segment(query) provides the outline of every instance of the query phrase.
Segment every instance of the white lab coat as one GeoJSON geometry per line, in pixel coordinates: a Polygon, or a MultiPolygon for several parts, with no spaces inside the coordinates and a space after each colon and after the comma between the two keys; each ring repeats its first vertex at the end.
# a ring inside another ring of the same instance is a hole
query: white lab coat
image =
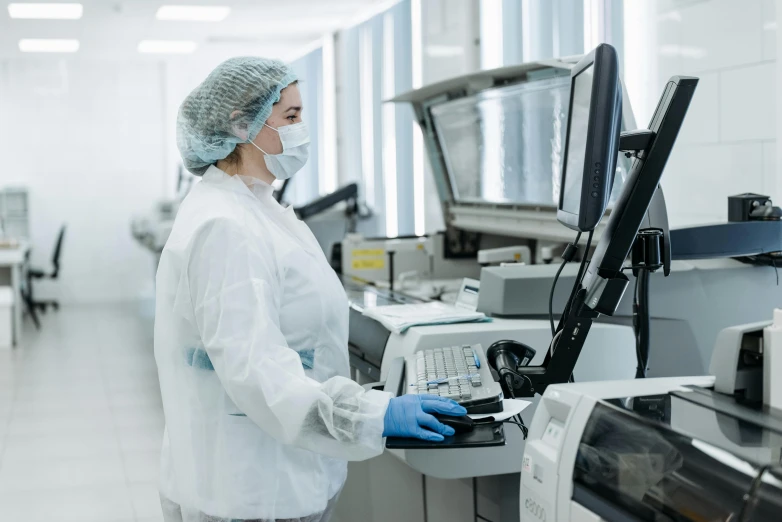
{"type": "Polygon", "coordinates": [[[380,454],[383,449],[383,422],[390,394],[366,390],[348,378],[348,306],[344,290],[308,227],[273,199],[271,185],[229,175],[212,166],[183,202],[160,260],[157,276],[155,346],[166,424],[161,469],[161,495],[181,506],[184,522],[203,519],[200,514],[222,519],[257,520],[298,519],[323,512],[345,482],[348,460],[363,460],[380,454]]]}

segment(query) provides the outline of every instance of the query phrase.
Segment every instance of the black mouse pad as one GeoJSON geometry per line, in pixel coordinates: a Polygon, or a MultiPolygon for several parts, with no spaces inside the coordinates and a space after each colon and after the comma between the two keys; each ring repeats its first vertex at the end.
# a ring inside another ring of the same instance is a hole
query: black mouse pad
{"type": "Polygon", "coordinates": [[[505,444],[505,440],[504,429],[502,423],[497,423],[481,426],[476,426],[473,431],[466,433],[456,434],[450,437],[445,437],[445,440],[441,442],[431,442],[415,439],[388,437],[386,440],[386,448],[391,449],[447,449],[481,447],[501,446],[505,444]]]}

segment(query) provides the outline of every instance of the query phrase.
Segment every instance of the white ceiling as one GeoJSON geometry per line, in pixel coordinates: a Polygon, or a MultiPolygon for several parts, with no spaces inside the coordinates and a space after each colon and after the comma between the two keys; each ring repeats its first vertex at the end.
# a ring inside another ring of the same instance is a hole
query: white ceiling
{"type": "Polygon", "coordinates": [[[43,2],[71,1],[83,3],[84,17],[79,20],[19,20],[9,18],[7,6],[10,0],[0,0],[0,58],[31,56],[18,50],[18,41],[22,38],[75,38],[80,40],[81,46],[77,56],[111,59],[136,56],[138,42],[143,39],[195,40],[199,46],[195,55],[226,55],[245,54],[260,55],[288,60],[298,57],[325,34],[352,25],[393,4],[393,0],[118,0],[36,0],[43,2]],[[221,23],[156,21],[155,14],[159,6],[165,4],[196,5],[226,5],[232,8],[230,15],[221,23]]]}

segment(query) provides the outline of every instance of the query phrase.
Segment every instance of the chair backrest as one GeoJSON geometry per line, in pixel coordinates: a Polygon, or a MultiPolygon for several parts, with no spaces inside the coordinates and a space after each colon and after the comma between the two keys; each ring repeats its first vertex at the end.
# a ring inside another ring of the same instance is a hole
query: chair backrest
{"type": "Polygon", "coordinates": [[[63,225],[60,230],[58,236],[53,253],[52,262],[54,269],[51,275],[51,279],[57,278],[60,267],[60,260],[63,240],[66,228],[66,225],[63,225]]]}

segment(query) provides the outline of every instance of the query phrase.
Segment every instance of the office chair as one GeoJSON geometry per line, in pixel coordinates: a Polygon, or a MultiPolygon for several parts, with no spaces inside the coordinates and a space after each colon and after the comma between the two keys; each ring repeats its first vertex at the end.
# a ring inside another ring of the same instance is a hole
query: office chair
{"type": "Polygon", "coordinates": [[[27,271],[27,286],[25,298],[28,310],[37,328],[39,327],[39,323],[37,315],[37,309],[45,313],[50,305],[55,310],[59,310],[59,302],[55,300],[47,300],[35,301],[33,294],[33,279],[43,279],[45,278],[54,280],[58,278],[63,239],[67,226],[63,225],[60,230],[56,241],[51,263],[53,268],[52,272],[48,273],[43,270],[29,267],[27,271]]]}
{"type": "Polygon", "coordinates": [[[24,264],[25,272],[23,273],[25,277],[21,291],[21,296],[28,314],[31,318],[37,330],[40,330],[40,323],[37,312],[32,300],[30,280],[27,276],[26,270],[30,268],[30,257],[31,251],[28,249],[25,255],[25,259],[24,264]]]}

